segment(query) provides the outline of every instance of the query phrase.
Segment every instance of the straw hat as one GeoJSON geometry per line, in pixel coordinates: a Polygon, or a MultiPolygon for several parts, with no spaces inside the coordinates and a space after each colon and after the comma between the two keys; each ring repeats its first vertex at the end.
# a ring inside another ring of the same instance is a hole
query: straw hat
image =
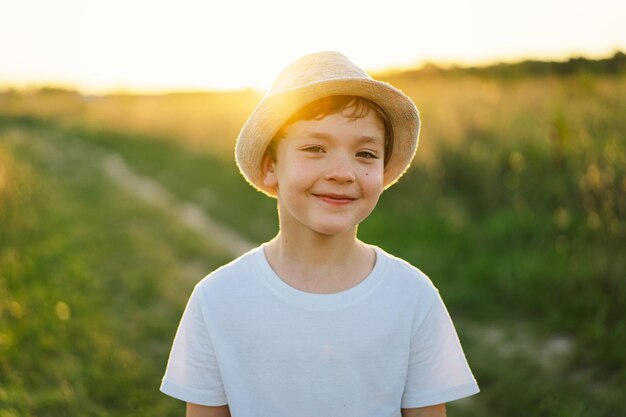
{"type": "Polygon", "coordinates": [[[241,130],[236,143],[236,161],[240,170],[248,182],[257,189],[272,197],[277,197],[273,191],[264,187],[261,165],[264,154],[271,140],[286,121],[298,110],[309,103],[327,96],[342,95],[362,96],[378,104],[387,114],[391,123],[393,138],[393,147],[392,154],[385,167],[383,183],[385,189],[394,184],[410,165],[416,151],[418,139],[420,122],[418,112],[412,101],[403,93],[389,84],[372,79],[365,71],[358,67],[345,56],[337,52],[321,52],[302,57],[291,64],[280,73],[269,91],[257,106],[241,130]]]}

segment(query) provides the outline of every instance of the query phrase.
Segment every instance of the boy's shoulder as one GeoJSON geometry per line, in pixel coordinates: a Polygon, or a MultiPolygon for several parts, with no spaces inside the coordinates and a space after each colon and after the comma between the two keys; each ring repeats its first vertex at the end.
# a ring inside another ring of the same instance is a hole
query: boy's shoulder
{"type": "Polygon", "coordinates": [[[228,290],[228,287],[241,287],[243,281],[247,280],[255,273],[256,265],[255,257],[258,256],[258,252],[263,250],[261,246],[252,249],[209,273],[196,284],[196,289],[203,292],[212,291],[228,290]]]}
{"type": "Polygon", "coordinates": [[[411,293],[417,292],[420,293],[432,293],[439,292],[429,277],[416,266],[404,259],[389,253],[379,247],[375,247],[378,256],[383,257],[387,265],[386,271],[387,279],[401,290],[411,293]]]}

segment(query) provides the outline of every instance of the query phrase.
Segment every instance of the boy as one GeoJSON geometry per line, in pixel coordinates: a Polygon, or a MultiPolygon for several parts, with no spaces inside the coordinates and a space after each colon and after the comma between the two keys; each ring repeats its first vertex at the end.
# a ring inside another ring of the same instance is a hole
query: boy
{"type": "Polygon", "coordinates": [[[358,224],[370,214],[384,189],[392,185],[407,170],[417,147],[419,117],[413,102],[393,86],[374,80],[340,53],[324,52],[303,57],[286,68],[249,118],[237,139],[236,158],[241,172],[253,187],[277,199],[280,230],[275,238],[210,274],[195,287],[179,326],[161,388],[162,392],[187,402],[187,416],[282,417],[368,417],[445,416],[445,402],[478,393],[478,387],[467,364],[452,323],[435,287],[417,268],[355,238],[358,224]]]}

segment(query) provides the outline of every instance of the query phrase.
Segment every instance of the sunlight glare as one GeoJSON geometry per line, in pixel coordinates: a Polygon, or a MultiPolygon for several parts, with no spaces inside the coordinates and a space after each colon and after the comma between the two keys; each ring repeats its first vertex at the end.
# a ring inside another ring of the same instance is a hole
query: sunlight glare
{"type": "Polygon", "coordinates": [[[504,3],[494,0],[477,0],[471,3],[451,0],[423,3],[389,0],[375,8],[353,1],[320,0],[305,5],[284,0],[211,2],[200,0],[181,0],[176,3],[164,0],[104,1],[61,0],[50,2],[25,0],[11,4],[0,28],[0,39],[11,39],[11,42],[0,42],[0,53],[5,59],[0,69],[0,84],[65,83],[88,91],[234,89],[250,86],[265,91],[281,69],[300,55],[325,50],[340,50],[357,64],[370,70],[415,66],[425,62],[471,64],[528,58],[561,59],[576,54],[606,56],[626,47],[626,25],[621,24],[618,11],[626,9],[618,0],[598,0],[591,9],[584,0],[531,0],[521,3],[504,3]]]}

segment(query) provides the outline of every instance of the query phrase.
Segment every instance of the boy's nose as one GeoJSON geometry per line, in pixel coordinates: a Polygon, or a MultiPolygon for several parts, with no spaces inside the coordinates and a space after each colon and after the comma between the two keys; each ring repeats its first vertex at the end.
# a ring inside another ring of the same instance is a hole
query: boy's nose
{"type": "Polygon", "coordinates": [[[326,173],[325,178],[330,181],[345,183],[355,182],[355,175],[354,170],[350,162],[345,160],[345,158],[337,157],[332,160],[330,165],[326,173]]]}

